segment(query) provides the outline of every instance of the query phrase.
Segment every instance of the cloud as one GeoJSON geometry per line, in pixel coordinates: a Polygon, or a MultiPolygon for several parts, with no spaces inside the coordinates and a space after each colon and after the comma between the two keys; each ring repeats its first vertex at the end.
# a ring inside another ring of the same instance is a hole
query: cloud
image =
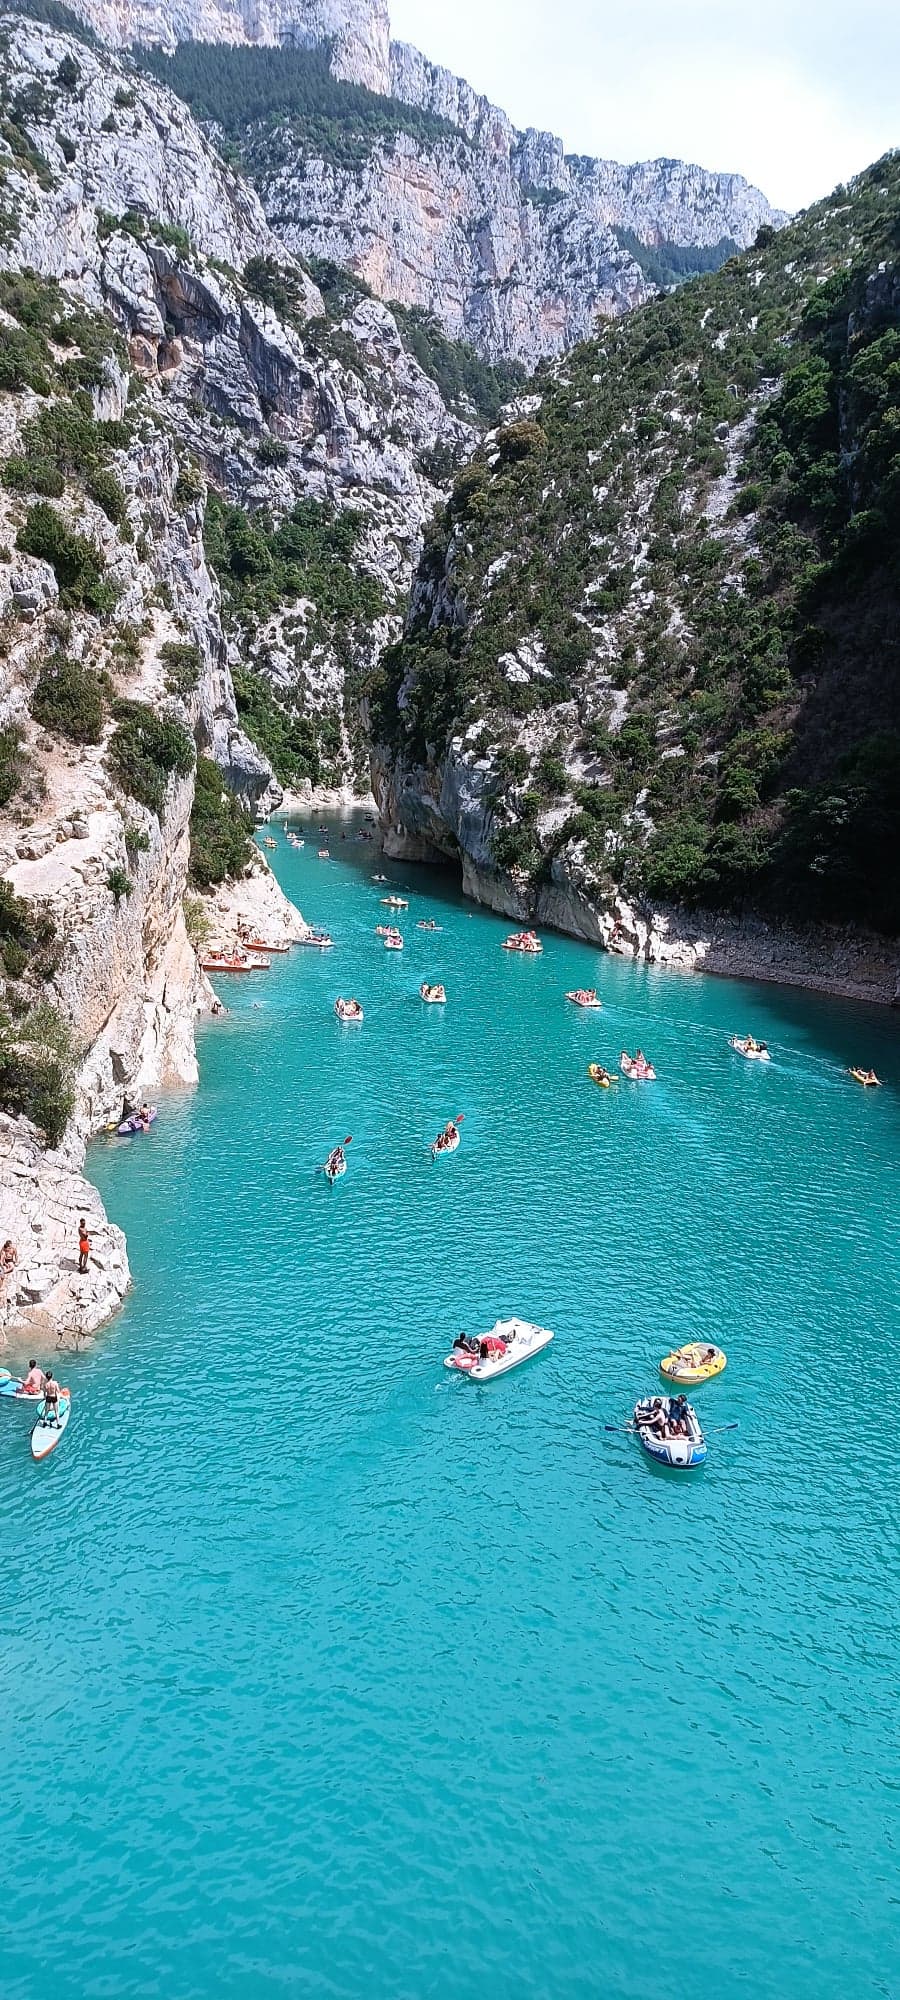
{"type": "Polygon", "coordinates": [[[514,121],[559,131],[569,149],[627,160],[668,155],[746,174],[780,206],[797,209],[826,192],[900,140],[897,81],[900,71],[900,10],[892,0],[817,0],[756,0],[752,8],[726,0],[629,0],[523,0],[454,0],[454,7],[437,10],[426,0],[392,0],[393,32],[458,72],[508,110],[514,121]]]}

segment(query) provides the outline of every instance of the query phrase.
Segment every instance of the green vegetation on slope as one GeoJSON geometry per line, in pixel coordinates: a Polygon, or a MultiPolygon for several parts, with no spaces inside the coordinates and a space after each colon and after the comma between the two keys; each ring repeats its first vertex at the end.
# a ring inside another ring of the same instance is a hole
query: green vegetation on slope
{"type": "Polygon", "coordinates": [[[375,722],[404,762],[441,757],[452,734],[476,724],[495,762],[496,860],[538,875],[563,848],[594,882],[693,902],[752,903],[900,928],[900,681],[898,647],[900,480],[900,156],[890,156],[768,243],[608,328],[543,376],[539,420],[511,426],[464,469],[425,547],[415,623],[371,690],[375,722]],[[567,767],[569,814],[544,831],[540,815],[558,796],[536,758],[534,744],[567,767]],[[409,672],[415,676],[401,715],[395,695],[409,672]],[[437,583],[447,612],[431,624],[437,583]]]}
{"type": "Polygon", "coordinates": [[[405,346],[440,389],[444,401],[449,408],[464,416],[474,415],[486,428],[495,424],[503,406],[526,381],[526,371],[520,363],[507,360],[492,363],[482,358],[470,344],[449,339],[432,315],[417,307],[406,307],[392,300],[390,308],[396,319],[405,346]]]}
{"type": "Polygon", "coordinates": [[[442,118],[335,78],[330,71],[330,46],[263,48],[183,42],[170,57],[155,49],[134,51],[139,62],[186,101],[199,119],[215,125],[241,152],[250,170],[265,151],[266,134],[287,125],[298,151],[351,170],[362,166],[377,146],[405,132],[425,147],[446,139],[466,145],[465,135],[442,118]]]}
{"type": "Polygon", "coordinates": [[[213,886],[230,877],[239,877],[245,872],[252,850],[250,816],[224,787],[222,774],[217,764],[209,758],[201,756],[197,759],[194,798],[190,823],[190,879],[198,887],[213,886]]]}
{"type": "Polygon", "coordinates": [[[211,494],[207,506],[204,531],[206,555],[220,578],[226,609],[239,624],[255,624],[295,599],[310,599],[322,628],[376,618],[383,609],[382,594],[376,581],[352,563],[360,531],[360,517],[352,510],[337,511],[311,501],[300,501],[276,528],[263,511],[252,516],[211,494]]]}
{"type": "Polygon", "coordinates": [[[718,271],[728,258],[738,253],[739,246],[734,239],[723,237],[713,246],[685,245],[665,240],[653,245],[644,243],[630,228],[614,226],[613,232],[618,242],[635,260],[649,281],[664,291],[698,276],[718,271]]]}

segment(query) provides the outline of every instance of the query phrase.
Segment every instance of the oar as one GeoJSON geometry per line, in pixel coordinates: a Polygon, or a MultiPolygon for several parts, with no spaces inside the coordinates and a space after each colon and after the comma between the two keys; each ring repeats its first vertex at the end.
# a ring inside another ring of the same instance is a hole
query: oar
{"type": "MultiPolygon", "coordinates": [[[[347,1135],[341,1144],[342,1149],[347,1147],[352,1141],[352,1135],[347,1135]]],[[[325,1172],[327,1169],[328,1163],[327,1161],[321,1164],[316,1170],[325,1172]]]]}
{"type": "MultiPolygon", "coordinates": [[[[626,1434],[633,1434],[636,1426],[632,1423],[622,1426],[605,1424],[603,1429],[607,1432],[626,1434]]],[[[730,1431],[740,1427],[740,1421],[736,1421],[714,1427],[703,1435],[711,1435],[726,1431],[730,1431]]]]}

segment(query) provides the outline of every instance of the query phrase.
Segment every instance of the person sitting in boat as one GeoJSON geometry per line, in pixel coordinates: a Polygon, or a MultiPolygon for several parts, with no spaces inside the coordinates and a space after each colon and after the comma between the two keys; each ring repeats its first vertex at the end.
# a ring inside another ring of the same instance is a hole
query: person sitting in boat
{"type": "Polygon", "coordinates": [[[20,1394],[36,1395],[44,1392],[46,1379],[44,1372],[33,1358],[29,1363],[28,1372],[21,1385],[20,1394]]]}
{"type": "Polygon", "coordinates": [[[139,1121],[143,1128],[147,1130],[151,1122],[151,1107],[145,1101],[141,1105],[138,1115],[139,1121]]]}
{"type": "Polygon", "coordinates": [[[866,1085],[879,1085],[879,1080],[874,1070],[871,1068],[863,1073],[866,1085]]]}
{"type": "Polygon", "coordinates": [[[447,1148],[452,1142],[456,1135],[457,1129],[455,1121],[450,1121],[439,1136],[436,1142],[436,1150],[442,1150],[447,1148]]]}
{"type": "Polygon", "coordinates": [[[498,1357],[506,1352],[506,1343],[500,1336],[492,1335],[485,1335],[479,1342],[479,1353],[482,1360],[498,1357]]]}
{"type": "Polygon", "coordinates": [[[345,1157],[343,1147],[338,1145],[330,1153],[327,1161],[325,1170],[328,1175],[333,1177],[345,1163],[345,1157]]]}
{"type": "Polygon", "coordinates": [[[468,1336],[462,1332],[454,1339],[453,1350],[470,1355],[475,1355],[479,1353],[479,1343],[477,1339],[468,1336]]]}
{"type": "Polygon", "coordinates": [[[59,1404],[60,1388],[50,1369],[45,1375],[43,1381],[43,1389],[44,1405],[43,1420],[45,1424],[54,1426],[58,1425],[59,1417],[59,1404]]]}

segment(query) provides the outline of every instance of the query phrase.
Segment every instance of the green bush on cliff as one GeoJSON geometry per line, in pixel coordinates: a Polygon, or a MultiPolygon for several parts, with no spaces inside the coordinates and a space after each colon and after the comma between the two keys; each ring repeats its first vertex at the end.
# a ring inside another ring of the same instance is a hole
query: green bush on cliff
{"type": "Polygon", "coordinates": [[[0,730],[0,807],[7,805],[18,790],[21,779],[23,766],[23,754],[21,746],[21,732],[16,726],[10,725],[0,730]]]}
{"type": "Polygon", "coordinates": [[[57,580],[61,604],[68,609],[81,608],[102,615],[112,610],[119,595],[118,586],[108,577],[102,553],[93,542],[70,527],[59,512],[47,502],[39,502],[30,507],[17,539],[20,550],[45,561],[53,568],[57,580]]]}
{"type": "Polygon", "coordinates": [[[140,803],[159,815],[163,812],[169,779],[173,776],[185,777],[194,767],[195,751],[192,739],[177,721],[138,702],[119,700],[114,707],[116,722],[108,750],[110,768],[123,789],[140,803]]]}
{"type": "Polygon", "coordinates": [[[194,800],[190,823],[190,879],[196,887],[205,888],[245,873],[252,851],[250,816],[226,788],[218,764],[202,755],[197,761],[194,800]]]}
{"type": "Polygon", "coordinates": [[[105,706],[103,686],[96,672],[64,657],[56,657],[46,663],[41,671],[31,702],[31,713],[41,726],[78,744],[97,744],[102,738],[105,706]]]}
{"type": "Polygon", "coordinates": [[[61,1141],[74,1105],[74,1052],[69,1029],[48,1001],[42,1001],[15,1019],[7,1008],[0,1008],[0,1107],[10,1115],[28,1117],[43,1133],[48,1145],[55,1146],[61,1141]]]}

